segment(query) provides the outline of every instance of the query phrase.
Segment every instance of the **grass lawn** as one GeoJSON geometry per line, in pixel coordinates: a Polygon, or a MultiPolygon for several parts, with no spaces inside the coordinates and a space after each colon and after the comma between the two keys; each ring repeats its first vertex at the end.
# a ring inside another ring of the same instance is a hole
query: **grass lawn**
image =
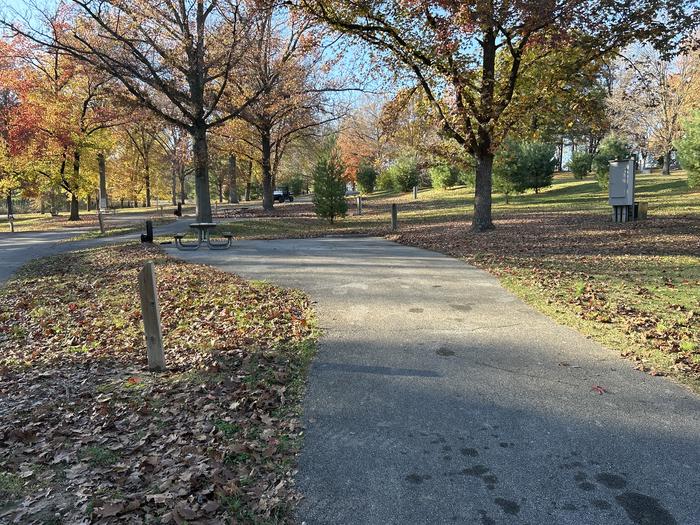
{"type": "Polygon", "coordinates": [[[155,247],[127,245],[76,252],[31,262],[0,291],[0,523],[184,523],[287,523],[298,496],[292,482],[300,439],[299,406],[306,370],[315,347],[315,322],[307,299],[303,294],[172,259],[155,247]],[[147,373],[136,276],[146,259],[156,262],[168,372],[157,374],[147,373]]]}
{"type": "MultiPolygon", "coordinates": [[[[114,214],[105,215],[105,234],[101,235],[99,231],[99,223],[96,212],[81,212],[81,221],[68,221],[69,213],[64,212],[54,217],[48,214],[31,213],[14,215],[14,227],[16,232],[34,232],[67,230],[79,228],[83,231],[75,239],[94,238],[104,236],[122,235],[143,229],[143,221],[147,218],[153,220],[155,224],[166,224],[175,220],[170,211],[164,211],[162,217],[159,210],[151,208],[141,208],[137,209],[120,209],[114,214]],[[128,215],[143,214],[143,219],[135,223],[134,218],[128,215]]],[[[11,228],[6,216],[0,216],[0,232],[10,232],[11,228]]]]}
{"type": "Polygon", "coordinates": [[[496,230],[478,235],[469,231],[473,200],[471,189],[423,190],[416,201],[409,195],[378,194],[365,198],[362,216],[354,216],[354,203],[350,207],[350,215],[332,225],[314,217],[312,204],[281,205],[272,217],[237,221],[222,228],[241,238],[307,237],[334,234],[363,233],[386,236],[397,241],[459,257],[496,275],[506,287],[540,310],[637,362],[638,367],[653,374],[668,374],[700,391],[700,192],[688,190],[683,172],[670,175],[644,174],[638,176],[636,199],[649,202],[649,220],[619,225],[611,222],[606,193],[592,180],[575,181],[569,174],[558,175],[553,186],[537,194],[529,193],[511,198],[509,205],[497,194],[494,206],[496,230]],[[390,204],[396,202],[399,208],[399,231],[390,232],[390,204]]]}

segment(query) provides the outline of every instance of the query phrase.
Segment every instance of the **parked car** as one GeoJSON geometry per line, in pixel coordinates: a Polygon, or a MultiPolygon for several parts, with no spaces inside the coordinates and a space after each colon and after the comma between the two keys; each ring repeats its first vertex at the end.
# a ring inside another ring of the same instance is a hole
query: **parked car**
{"type": "Polygon", "coordinates": [[[279,189],[275,189],[273,192],[273,200],[281,203],[285,201],[285,200],[289,202],[293,202],[294,198],[287,187],[279,189]]]}

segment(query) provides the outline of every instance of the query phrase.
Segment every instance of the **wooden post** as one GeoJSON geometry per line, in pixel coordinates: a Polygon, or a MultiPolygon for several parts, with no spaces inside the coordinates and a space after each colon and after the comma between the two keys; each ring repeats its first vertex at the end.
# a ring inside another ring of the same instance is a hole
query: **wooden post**
{"type": "Polygon", "coordinates": [[[396,230],[398,226],[397,221],[397,204],[395,203],[391,205],[391,227],[392,231],[396,230]]]}
{"type": "Polygon", "coordinates": [[[166,368],[163,346],[159,303],[158,302],[156,279],[153,261],[148,261],[139,274],[139,286],[140,292],[142,313],[147,347],[147,353],[149,370],[154,371],[164,371],[166,368]]]}
{"type": "Polygon", "coordinates": [[[359,216],[362,215],[362,197],[360,196],[358,196],[356,200],[357,211],[357,215],[359,216]]]}
{"type": "Polygon", "coordinates": [[[415,201],[418,197],[418,188],[419,187],[415,186],[413,188],[413,198],[415,201]]]}

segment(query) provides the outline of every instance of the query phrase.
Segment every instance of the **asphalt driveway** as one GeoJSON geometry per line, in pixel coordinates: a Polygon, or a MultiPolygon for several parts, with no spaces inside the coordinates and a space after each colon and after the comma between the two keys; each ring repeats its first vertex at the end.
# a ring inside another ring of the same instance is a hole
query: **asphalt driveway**
{"type": "Polygon", "coordinates": [[[299,520],[308,524],[392,524],[447,523],[508,524],[593,524],[682,525],[700,523],[700,397],[670,381],[638,372],[615,354],[541,315],[504,290],[493,277],[455,259],[375,238],[328,238],[322,239],[236,242],[230,251],[169,252],[193,261],[211,264],[246,277],[306,290],[315,301],[324,333],[311,373],[305,403],[306,435],[297,482],[305,497],[299,511],[299,520]]]}

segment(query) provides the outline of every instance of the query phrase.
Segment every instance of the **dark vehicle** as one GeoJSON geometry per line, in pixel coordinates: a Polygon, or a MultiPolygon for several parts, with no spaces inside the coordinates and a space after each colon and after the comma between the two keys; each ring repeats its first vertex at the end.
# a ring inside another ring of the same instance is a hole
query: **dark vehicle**
{"type": "Polygon", "coordinates": [[[294,198],[290,192],[288,186],[283,188],[279,188],[274,190],[273,195],[273,200],[277,202],[283,203],[285,200],[289,202],[293,202],[294,198]]]}

